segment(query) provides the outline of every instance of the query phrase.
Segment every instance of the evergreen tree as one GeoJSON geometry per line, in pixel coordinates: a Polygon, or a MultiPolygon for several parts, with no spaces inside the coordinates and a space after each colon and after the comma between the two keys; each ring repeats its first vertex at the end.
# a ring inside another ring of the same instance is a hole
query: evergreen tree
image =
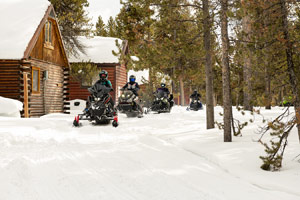
{"type": "MultiPolygon", "coordinates": [[[[202,20],[197,18],[197,16],[192,14],[191,9],[187,6],[189,2],[182,0],[176,0],[168,1],[164,0],[158,1],[153,1],[147,0],[141,1],[131,0],[123,4],[125,5],[117,19],[119,29],[124,29],[119,33],[126,33],[125,37],[129,42],[131,53],[139,57],[139,61],[134,63],[136,69],[148,68],[152,72],[160,72],[169,75],[173,82],[173,92],[179,84],[179,90],[183,99],[184,95],[184,88],[191,87],[199,87],[194,84],[200,82],[197,78],[203,74],[203,56],[204,58],[202,35],[202,20]]],[[[182,104],[185,102],[182,98],[182,104]]],[[[199,9],[200,14],[203,12],[199,9]]]]}
{"type": "Polygon", "coordinates": [[[203,4],[203,21],[204,33],[203,40],[205,51],[205,64],[206,84],[206,125],[207,129],[215,128],[214,127],[214,110],[213,91],[213,77],[212,56],[212,47],[211,40],[212,36],[211,35],[212,19],[209,12],[209,1],[207,0],[202,0],[203,4]]]}
{"type": "Polygon", "coordinates": [[[53,5],[58,18],[59,24],[60,29],[65,46],[68,53],[74,55],[78,55],[78,51],[84,52],[84,46],[80,42],[76,36],[88,36],[91,32],[92,25],[89,23],[90,19],[88,18],[86,13],[85,8],[89,6],[88,0],[49,0],[53,5]]]}
{"type": "Polygon", "coordinates": [[[94,31],[94,35],[96,36],[100,36],[107,37],[108,33],[107,34],[106,26],[103,21],[101,16],[99,16],[97,21],[96,24],[96,30],[94,31]]]}
{"type": "Polygon", "coordinates": [[[108,21],[106,28],[107,36],[110,37],[118,37],[117,30],[116,26],[117,26],[115,21],[112,16],[111,16],[108,21]]]}
{"type": "Polygon", "coordinates": [[[230,142],[232,141],[231,132],[232,106],[231,99],[230,77],[229,58],[229,47],[228,26],[228,16],[227,18],[228,10],[228,0],[221,0],[221,27],[222,49],[222,73],[223,95],[223,101],[224,113],[223,117],[224,121],[224,142],[230,142]]]}

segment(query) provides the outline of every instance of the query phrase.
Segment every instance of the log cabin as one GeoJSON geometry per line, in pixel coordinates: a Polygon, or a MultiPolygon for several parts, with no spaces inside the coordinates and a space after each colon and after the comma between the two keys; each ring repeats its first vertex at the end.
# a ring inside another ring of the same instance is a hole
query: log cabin
{"type": "Polygon", "coordinates": [[[69,64],[58,26],[54,9],[52,5],[46,0],[21,0],[19,1],[0,1],[0,25],[1,29],[0,34],[0,96],[15,99],[23,102],[24,110],[22,114],[23,117],[38,117],[50,113],[63,112],[67,89],[65,84],[68,77],[68,72],[69,64]]]}
{"type": "Polygon", "coordinates": [[[93,38],[79,37],[79,41],[85,46],[85,53],[80,53],[76,56],[70,56],[69,59],[71,66],[82,63],[89,63],[95,66],[99,70],[95,74],[93,80],[90,84],[86,84],[87,80],[80,79],[75,76],[71,73],[70,75],[69,88],[69,94],[68,96],[69,100],[79,99],[86,100],[89,95],[87,88],[94,84],[99,78],[98,73],[102,70],[106,70],[108,73],[108,78],[111,82],[114,90],[111,94],[116,103],[118,97],[120,93],[120,89],[126,84],[127,80],[127,75],[126,64],[120,62],[118,56],[114,55],[113,51],[116,53],[120,53],[120,55],[126,55],[128,52],[128,45],[127,41],[123,41],[117,38],[107,37],[94,36],[93,38]],[[115,42],[118,41],[120,48],[120,50],[115,42]]]}

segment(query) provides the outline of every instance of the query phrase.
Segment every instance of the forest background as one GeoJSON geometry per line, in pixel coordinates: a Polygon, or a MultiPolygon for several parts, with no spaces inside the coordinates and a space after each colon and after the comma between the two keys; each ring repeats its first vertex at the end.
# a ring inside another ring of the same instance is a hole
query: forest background
{"type": "Polygon", "coordinates": [[[245,110],[255,112],[255,107],[264,107],[269,110],[273,106],[286,105],[293,106],[294,112],[293,117],[283,124],[280,117],[267,125],[266,129],[272,129],[278,140],[266,146],[266,151],[270,153],[270,157],[265,158],[266,169],[273,165],[273,169],[277,169],[276,158],[281,162],[284,149],[290,130],[297,125],[300,142],[300,98],[299,94],[300,62],[300,3],[295,0],[131,0],[121,1],[122,7],[119,14],[115,18],[110,17],[107,23],[104,23],[100,12],[95,28],[91,23],[87,15],[86,9],[89,5],[88,0],[50,0],[54,6],[60,23],[62,35],[69,54],[76,55],[78,51],[84,52],[84,46],[75,38],[80,35],[93,36],[115,37],[128,41],[130,50],[128,55],[120,57],[121,61],[127,63],[128,69],[140,70],[149,69],[149,81],[145,81],[149,95],[158,86],[163,78],[171,89],[173,95],[181,97],[181,104],[185,105],[184,98],[185,94],[197,90],[201,93],[203,102],[206,104],[207,124],[208,129],[215,127],[214,116],[214,105],[220,105],[224,107],[224,121],[220,126],[224,131],[224,142],[232,142],[232,131],[236,136],[240,132],[242,125],[236,122],[232,113],[232,106],[240,106],[245,110]]]}

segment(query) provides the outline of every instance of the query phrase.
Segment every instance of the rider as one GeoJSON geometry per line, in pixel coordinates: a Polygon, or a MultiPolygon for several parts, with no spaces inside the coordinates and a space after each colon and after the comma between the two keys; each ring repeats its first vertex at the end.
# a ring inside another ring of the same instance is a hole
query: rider
{"type": "Polygon", "coordinates": [[[200,100],[201,96],[197,91],[198,90],[194,90],[194,91],[190,96],[190,98],[196,100],[200,100]]]}
{"type": "Polygon", "coordinates": [[[136,77],[133,75],[132,74],[129,78],[129,82],[126,83],[124,87],[123,85],[123,90],[126,89],[131,90],[137,97],[138,95],[138,93],[137,93],[140,89],[140,88],[137,82],[134,81],[136,81],[136,77]]]}
{"type": "MultiPolygon", "coordinates": [[[[99,77],[100,79],[91,87],[94,88],[99,88],[97,87],[103,85],[111,89],[112,92],[113,90],[112,85],[110,81],[106,78],[108,78],[108,72],[104,70],[103,70],[99,73],[99,77]]],[[[114,112],[115,112],[113,99],[111,97],[109,101],[110,102],[114,112]]],[[[91,100],[91,98],[89,95],[87,103],[87,107],[88,107],[89,104],[91,100]]],[[[85,111],[87,111],[87,109],[86,107],[85,111]]]]}
{"type": "MultiPolygon", "coordinates": [[[[165,83],[161,83],[161,87],[157,89],[156,93],[160,92],[158,91],[163,91],[167,97],[170,93],[169,89],[167,88],[165,83]]],[[[172,107],[174,103],[172,100],[173,99],[173,95],[171,93],[170,98],[168,98],[169,104],[170,102],[170,107],[172,107]]]]}
{"type": "Polygon", "coordinates": [[[196,91],[198,90],[194,90],[194,91],[190,96],[191,100],[190,104],[190,108],[194,100],[196,101],[199,106],[200,109],[202,107],[202,103],[200,101],[201,95],[196,91]]]}
{"type": "Polygon", "coordinates": [[[138,100],[138,96],[139,96],[137,92],[141,89],[140,88],[137,82],[136,83],[136,79],[135,75],[130,75],[129,80],[129,82],[128,82],[124,85],[122,89],[125,90],[125,89],[130,90],[131,90],[136,97],[135,100],[135,102],[137,106],[139,111],[140,111],[139,115],[142,116],[143,112],[143,109],[142,108],[137,101],[138,100]]]}

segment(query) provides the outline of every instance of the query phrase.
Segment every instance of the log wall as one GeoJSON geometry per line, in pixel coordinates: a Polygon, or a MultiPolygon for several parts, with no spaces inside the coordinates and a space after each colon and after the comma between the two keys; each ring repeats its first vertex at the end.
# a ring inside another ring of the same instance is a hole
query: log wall
{"type": "Polygon", "coordinates": [[[0,60],[0,96],[13,99],[20,100],[21,94],[20,96],[21,86],[22,88],[21,79],[21,70],[20,66],[21,66],[19,61],[16,61],[0,60]]]}
{"type": "MultiPolygon", "coordinates": [[[[29,91],[29,113],[30,117],[37,117],[45,114],[63,112],[64,110],[64,81],[65,77],[64,74],[64,70],[62,67],[49,63],[35,60],[31,60],[31,64],[32,66],[40,68],[40,92],[37,94],[32,93],[31,88],[29,91]],[[44,80],[43,73],[46,69],[48,72],[48,80],[44,80]]],[[[31,73],[29,76],[31,80],[31,73]]]]}
{"type": "MultiPolygon", "coordinates": [[[[127,82],[127,75],[126,66],[124,65],[120,65],[122,66],[116,66],[116,84],[117,86],[115,92],[116,97],[117,97],[120,95],[120,90],[127,82]]],[[[118,98],[116,98],[117,101],[118,98]]]]}
{"type": "MultiPolygon", "coordinates": [[[[76,79],[75,77],[70,76],[70,78],[68,88],[69,89],[68,96],[69,100],[79,99],[86,100],[87,100],[88,96],[90,95],[87,89],[89,88],[81,85],[81,81],[76,79]]],[[[116,71],[116,67],[115,65],[109,66],[102,66],[100,65],[98,66],[102,69],[100,70],[106,70],[108,73],[108,80],[110,80],[112,84],[114,91],[115,92],[111,92],[111,94],[115,102],[117,96],[116,93],[116,71]]]]}

